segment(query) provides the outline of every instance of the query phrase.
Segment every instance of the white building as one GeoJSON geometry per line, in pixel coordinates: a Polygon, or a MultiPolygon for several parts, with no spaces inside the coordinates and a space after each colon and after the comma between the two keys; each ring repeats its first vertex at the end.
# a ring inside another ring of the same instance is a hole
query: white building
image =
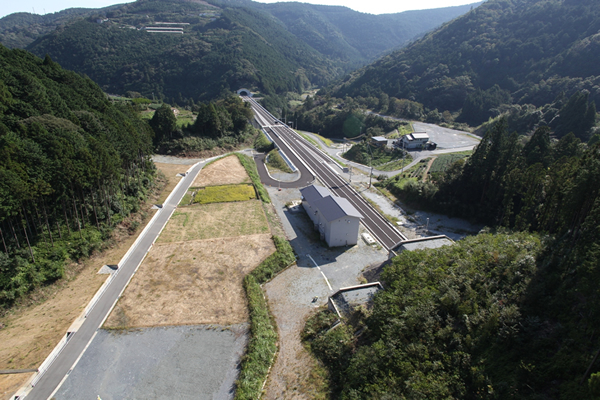
{"type": "Polygon", "coordinates": [[[314,224],[315,230],[318,230],[322,239],[325,239],[329,247],[333,247],[351,245],[355,245],[358,240],[358,234],[360,221],[363,217],[347,199],[332,195],[329,190],[320,186],[312,185],[300,190],[302,197],[302,203],[304,208],[314,224]]]}
{"type": "Polygon", "coordinates": [[[424,132],[413,132],[413,133],[406,135],[402,137],[402,147],[406,149],[420,149],[424,147],[429,140],[428,134],[424,132]]]}

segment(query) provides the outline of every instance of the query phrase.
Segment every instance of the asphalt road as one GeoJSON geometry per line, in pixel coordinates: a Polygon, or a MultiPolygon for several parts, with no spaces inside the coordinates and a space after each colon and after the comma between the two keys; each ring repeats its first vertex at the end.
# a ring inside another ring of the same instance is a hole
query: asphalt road
{"type": "Polygon", "coordinates": [[[289,188],[300,188],[305,187],[314,182],[315,177],[313,175],[297,158],[292,152],[285,152],[285,154],[299,171],[300,173],[300,178],[294,181],[289,182],[279,181],[272,178],[267,171],[265,164],[265,154],[259,154],[254,156],[254,158],[260,178],[262,183],[272,187],[289,188]]]}
{"type": "Polygon", "coordinates": [[[94,306],[79,329],[71,335],[65,346],[48,370],[26,396],[27,400],[47,400],[59,386],[63,380],[70,372],[93,338],[115,303],[151,247],[183,196],[204,164],[195,165],[168,200],[158,212],[158,216],[154,219],[139,239],[127,258],[120,263],[118,273],[94,306]]]}
{"type": "Polygon", "coordinates": [[[348,199],[363,216],[362,223],[381,244],[385,249],[391,249],[399,242],[407,239],[394,226],[377,211],[350,185],[338,173],[339,168],[330,157],[317,149],[294,131],[276,119],[256,102],[249,98],[243,99],[250,102],[254,111],[256,120],[265,130],[269,130],[271,137],[287,155],[292,155],[309,170],[311,174],[315,175],[336,195],[348,199]]]}

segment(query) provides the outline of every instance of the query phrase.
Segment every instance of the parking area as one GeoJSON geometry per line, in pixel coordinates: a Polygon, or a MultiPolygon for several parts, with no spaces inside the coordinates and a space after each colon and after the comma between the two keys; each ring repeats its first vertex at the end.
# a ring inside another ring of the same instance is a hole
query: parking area
{"type": "Polygon", "coordinates": [[[225,327],[221,326],[182,326],[139,329],[128,331],[115,331],[99,330],[96,336],[74,370],[70,374],[53,398],[60,400],[100,399],[107,400],[132,399],[162,399],[169,398],[197,400],[202,399],[233,399],[233,388],[237,373],[237,365],[244,351],[246,341],[247,323],[225,327]]]}
{"type": "Polygon", "coordinates": [[[441,127],[436,125],[419,122],[413,122],[413,125],[415,132],[426,132],[429,136],[429,141],[437,143],[437,149],[455,149],[475,146],[479,143],[480,139],[475,135],[462,131],[441,127]]]}

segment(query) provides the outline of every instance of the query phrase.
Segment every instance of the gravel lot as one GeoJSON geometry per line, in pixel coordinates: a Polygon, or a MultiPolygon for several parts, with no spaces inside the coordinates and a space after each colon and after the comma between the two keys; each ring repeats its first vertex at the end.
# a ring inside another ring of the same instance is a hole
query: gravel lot
{"type": "Polygon", "coordinates": [[[104,400],[131,399],[229,399],[233,397],[233,387],[237,374],[237,365],[245,347],[246,342],[247,324],[242,324],[227,327],[215,326],[186,326],[142,329],[129,332],[99,330],[95,338],[75,368],[55,395],[55,399],[95,399],[99,396],[104,400]]]}

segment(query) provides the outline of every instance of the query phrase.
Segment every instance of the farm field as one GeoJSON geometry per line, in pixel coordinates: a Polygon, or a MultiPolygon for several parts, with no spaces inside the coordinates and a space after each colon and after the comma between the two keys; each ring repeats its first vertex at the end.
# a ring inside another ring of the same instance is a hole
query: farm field
{"type": "MultiPolygon", "coordinates": [[[[275,250],[266,216],[259,200],[190,205],[178,208],[128,286],[104,325],[107,329],[135,328],[142,327],[209,324],[228,325],[247,322],[247,307],[242,285],[243,277],[275,250]]],[[[230,184],[224,187],[236,188],[238,183],[250,180],[237,157],[233,156],[218,160],[203,169],[196,181],[202,184],[230,184]]],[[[254,188],[250,185],[242,185],[251,189],[254,196],[254,188]]],[[[208,190],[218,186],[207,186],[208,190]]]]}
{"type": "Polygon", "coordinates": [[[103,328],[131,328],[161,326],[209,324],[228,325],[246,322],[248,317],[245,295],[242,288],[243,277],[275,250],[269,233],[248,236],[219,238],[172,243],[163,243],[155,245],[130,283],[103,328]]]}
{"type": "Polygon", "coordinates": [[[205,204],[227,202],[241,202],[256,199],[256,193],[253,186],[249,184],[243,184],[239,185],[231,185],[209,186],[197,189],[195,193],[193,202],[199,204],[205,204]]]}
{"type": "Polygon", "coordinates": [[[173,215],[167,226],[158,239],[156,243],[164,243],[206,239],[220,237],[229,237],[258,234],[269,233],[267,221],[259,200],[242,202],[218,203],[180,207],[173,215]]]}

